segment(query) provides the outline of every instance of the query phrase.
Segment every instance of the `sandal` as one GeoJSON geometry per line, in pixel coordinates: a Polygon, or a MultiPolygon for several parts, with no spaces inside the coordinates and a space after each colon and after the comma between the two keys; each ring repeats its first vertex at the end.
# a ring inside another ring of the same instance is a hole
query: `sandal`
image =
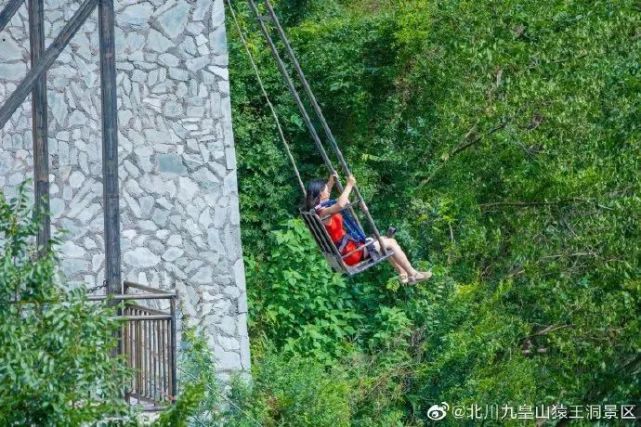
{"type": "Polygon", "coordinates": [[[416,283],[428,280],[432,277],[433,274],[431,270],[430,270],[426,272],[418,272],[414,275],[410,276],[408,280],[408,283],[412,285],[416,284],[416,283]]]}
{"type": "Polygon", "coordinates": [[[402,273],[400,274],[399,275],[399,282],[404,285],[405,283],[406,285],[409,281],[409,278],[407,273],[402,273]]]}

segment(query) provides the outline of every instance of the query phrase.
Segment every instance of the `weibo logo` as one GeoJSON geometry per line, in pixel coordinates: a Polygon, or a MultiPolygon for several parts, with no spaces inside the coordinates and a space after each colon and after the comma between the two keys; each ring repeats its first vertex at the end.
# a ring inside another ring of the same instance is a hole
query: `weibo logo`
{"type": "Polygon", "coordinates": [[[441,402],[441,405],[436,404],[431,406],[427,411],[427,417],[431,420],[436,420],[434,421],[442,420],[446,416],[449,409],[449,405],[445,402],[441,402]]]}

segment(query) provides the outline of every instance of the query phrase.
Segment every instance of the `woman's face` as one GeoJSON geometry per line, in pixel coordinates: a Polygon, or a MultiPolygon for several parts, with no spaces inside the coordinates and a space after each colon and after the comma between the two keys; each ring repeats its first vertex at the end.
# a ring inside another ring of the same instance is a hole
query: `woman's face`
{"type": "Polygon", "coordinates": [[[320,200],[324,200],[329,199],[330,195],[327,185],[326,184],[320,194],[320,200]]]}

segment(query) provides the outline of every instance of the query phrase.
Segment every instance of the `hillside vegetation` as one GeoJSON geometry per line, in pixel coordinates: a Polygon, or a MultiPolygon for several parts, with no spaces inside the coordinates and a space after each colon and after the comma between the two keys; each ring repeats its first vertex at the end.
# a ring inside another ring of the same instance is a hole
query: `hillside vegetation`
{"type": "MultiPolygon", "coordinates": [[[[316,425],[424,425],[431,404],[563,404],[632,403],[641,400],[641,198],[641,4],[636,0],[606,1],[555,0],[537,1],[486,1],[282,0],[275,4],[303,67],[381,228],[393,223],[400,230],[397,237],[413,258],[434,269],[435,279],[416,288],[400,287],[388,265],[350,280],[330,272],[297,215],[300,195],[271,118],[235,29],[228,23],[234,128],[238,152],[243,238],[247,269],[253,357],[260,375],[290,372],[292,377],[258,387],[265,403],[261,422],[305,424],[291,419],[292,403],[306,395],[292,390],[307,383],[295,375],[308,369],[314,377],[334,378],[336,389],[316,425]]],[[[282,119],[306,180],[327,174],[248,10],[242,1],[237,6],[269,92],[282,119]]]]}

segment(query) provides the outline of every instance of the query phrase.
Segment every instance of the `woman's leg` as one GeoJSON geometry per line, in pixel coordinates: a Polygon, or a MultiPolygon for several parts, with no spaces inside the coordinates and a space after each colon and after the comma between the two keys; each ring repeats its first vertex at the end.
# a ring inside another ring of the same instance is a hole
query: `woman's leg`
{"type": "MultiPolygon", "coordinates": [[[[406,273],[410,275],[415,275],[417,272],[412,266],[407,257],[403,251],[400,246],[394,238],[385,237],[381,237],[386,249],[393,251],[394,253],[393,257],[388,258],[394,267],[399,273],[399,274],[406,273]]],[[[374,244],[376,248],[380,253],[380,244],[377,240],[374,244]]]]}

